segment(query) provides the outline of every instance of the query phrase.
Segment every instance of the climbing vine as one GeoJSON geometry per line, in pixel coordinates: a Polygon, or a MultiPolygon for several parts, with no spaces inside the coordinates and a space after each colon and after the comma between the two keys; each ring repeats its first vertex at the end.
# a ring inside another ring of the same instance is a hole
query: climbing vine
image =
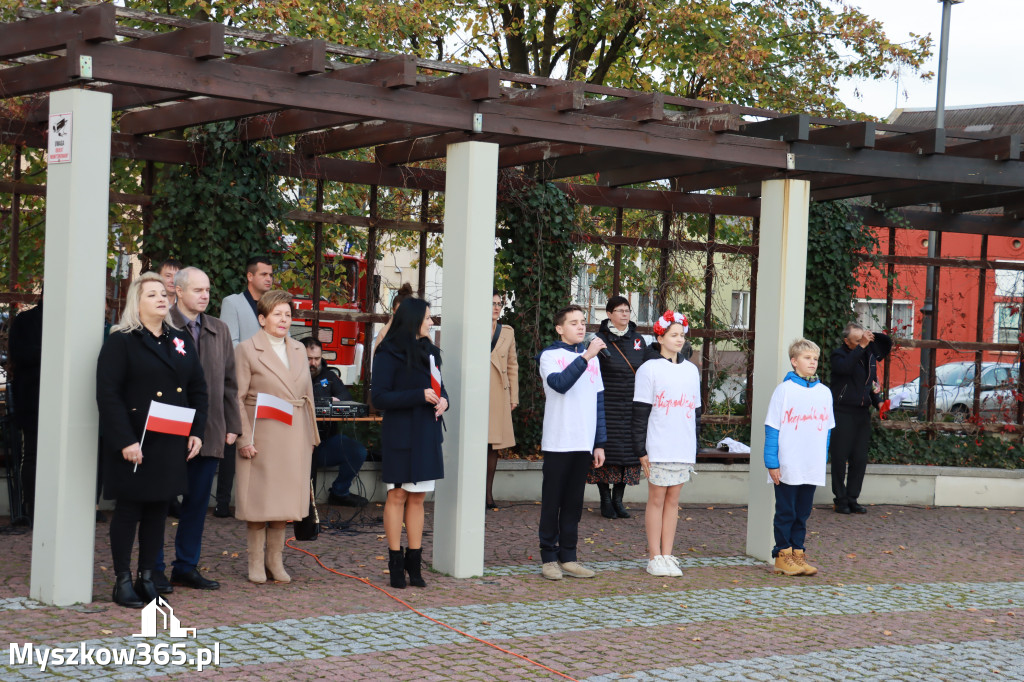
{"type": "Polygon", "coordinates": [[[270,154],[260,146],[237,140],[234,123],[210,125],[197,130],[191,139],[205,150],[198,165],[175,165],[164,168],[159,175],[154,194],[154,220],[144,239],[144,253],[156,264],[167,258],[176,258],[187,265],[199,267],[211,278],[211,313],[216,314],[221,298],[244,287],[246,260],[255,255],[273,255],[272,251],[279,250],[284,217],[289,207],[279,187],[270,154]]]}
{"type": "Polygon", "coordinates": [[[575,250],[570,239],[576,216],[575,206],[564,193],[550,183],[536,183],[517,175],[507,175],[502,178],[498,211],[499,224],[506,228],[500,233],[497,257],[502,272],[507,272],[507,286],[512,307],[503,320],[515,329],[519,366],[519,406],[513,413],[517,447],[521,455],[536,454],[539,450],[543,426],[544,392],[537,369],[536,356],[555,339],[553,320],[555,312],[570,303],[571,271],[575,250]]]}

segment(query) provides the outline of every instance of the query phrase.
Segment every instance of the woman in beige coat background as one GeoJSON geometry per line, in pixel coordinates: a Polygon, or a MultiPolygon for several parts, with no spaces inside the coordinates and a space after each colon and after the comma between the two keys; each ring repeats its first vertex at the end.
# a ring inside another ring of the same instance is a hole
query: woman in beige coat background
{"type": "Polygon", "coordinates": [[[492,348],[490,358],[490,378],[487,467],[486,508],[492,510],[495,506],[493,495],[493,482],[498,458],[497,451],[515,446],[512,413],[519,403],[518,368],[517,353],[513,329],[502,325],[495,342],[494,338],[503,306],[502,296],[496,291],[492,299],[492,348]]]}
{"type": "Polygon", "coordinates": [[[304,346],[289,336],[292,312],[292,296],[288,292],[277,290],[266,293],[258,302],[259,322],[263,330],[237,346],[235,352],[243,433],[238,439],[238,459],[236,471],[236,518],[248,522],[248,557],[249,581],[266,583],[268,570],[272,579],[281,582],[291,582],[282,561],[286,522],[305,518],[309,509],[312,448],[320,442],[315,420],[312,385],[304,346]],[[293,404],[292,425],[268,418],[261,418],[253,425],[258,393],[265,393],[293,404]]]}

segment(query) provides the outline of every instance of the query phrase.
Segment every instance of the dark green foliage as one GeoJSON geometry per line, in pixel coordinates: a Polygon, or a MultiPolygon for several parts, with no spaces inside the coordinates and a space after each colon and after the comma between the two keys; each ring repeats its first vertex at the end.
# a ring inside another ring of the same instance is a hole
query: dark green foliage
{"type": "Polygon", "coordinates": [[[543,425],[544,393],[535,358],[539,352],[556,338],[553,322],[554,312],[571,303],[571,274],[574,252],[570,236],[574,229],[575,208],[566,195],[550,183],[523,183],[521,177],[514,187],[502,187],[498,213],[499,223],[507,228],[500,238],[501,244],[497,257],[508,269],[513,309],[504,319],[515,330],[519,365],[519,387],[520,403],[513,416],[518,451],[522,455],[537,454],[540,445],[543,425]]]}
{"type": "Polygon", "coordinates": [[[877,422],[873,431],[871,448],[869,452],[869,462],[881,464],[912,464],[942,466],[1018,469],[1024,468],[1024,445],[1018,440],[1007,440],[996,434],[940,434],[931,441],[926,433],[879,428],[877,422]]]}
{"type": "Polygon", "coordinates": [[[278,187],[273,162],[269,153],[259,146],[237,140],[234,135],[235,123],[207,125],[194,136],[194,141],[204,147],[203,164],[196,166],[167,166],[159,175],[154,194],[154,221],[145,237],[144,253],[152,259],[154,267],[166,258],[173,257],[187,265],[202,268],[211,278],[210,314],[217,314],[221,298],[244,288],[246,260],[255,255],[274,255],[281,224],[288,207],[278,187]]]}
{"type": "Polygon", "coordinates": [[[830,377],[829,354],[839,343],[843,328],[854,316],[851,307],[859,283],[858,276],[864,274],[863,261],[857,254],[864,252],[876,253],[877,239],[870,227],[864,224],[847,202],[830,202],[813,202],[810,206],[808,233],[804,323],[804,336],[819,345],[822,352],[818,370],[819,375],[827,385],[830,377]]]}

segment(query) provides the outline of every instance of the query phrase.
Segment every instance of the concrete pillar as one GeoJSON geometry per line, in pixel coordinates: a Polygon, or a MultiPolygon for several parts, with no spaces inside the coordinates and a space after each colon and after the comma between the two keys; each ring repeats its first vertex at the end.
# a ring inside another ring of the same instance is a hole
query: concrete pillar
{"type": "Polygon", "coordinates": [[[770,560],[773,540],[774,494],[763,463],[764,424],[771,395],[791,367],[788,358],[788,345],[803,334],[807,238],[810,183],[802,180],[770,180],[762,184],[761,215],[758,264],[752,406],[751,411],[751,444],[746,553],[758,559],[770,560]]]}
{"type": "Polygon", "coordinates": [[[98,417],[95,395],[96,362],[103,339],[106,258],[107,252],[112,97],[108,94],[76,89],[51,93],[50,114],[71,114],[70,163],[50,163],[47,172],[45,247],[45,296],[40,399],[41,428],[38,439],[38,468],[32,554],[30,593],[32,599],[59,606],[92,601],[97,461],[98,417]]]}
{"type": "Polygon", "coordinates": [[[449,145],[447,152],[443,257],[444,267],[443,276],[442,376],[451,400],[451,407],[445,417],[447,426],[444,445],[445,478],[437,484],[433,530],[433,565],[439,571],[461,578],[481,575],[483,570],[486,462],[490,365],[489,354],[491,302],[493,289],[498,145],[490,143],[467,142],[449,145]]]}

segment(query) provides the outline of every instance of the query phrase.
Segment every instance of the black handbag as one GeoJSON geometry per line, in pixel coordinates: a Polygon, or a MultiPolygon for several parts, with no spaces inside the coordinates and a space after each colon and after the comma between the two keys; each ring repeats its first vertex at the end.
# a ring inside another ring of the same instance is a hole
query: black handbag
{"type": "Polygon", "coordinates": [[[317,539],[320,531],[320,521],[318,511],[316,507],[313,487],[311,482],[310,489],[310,497],[309,512],[307,516],[293,524],[293,529],[296,541],[313,541],[317,539]]]}

